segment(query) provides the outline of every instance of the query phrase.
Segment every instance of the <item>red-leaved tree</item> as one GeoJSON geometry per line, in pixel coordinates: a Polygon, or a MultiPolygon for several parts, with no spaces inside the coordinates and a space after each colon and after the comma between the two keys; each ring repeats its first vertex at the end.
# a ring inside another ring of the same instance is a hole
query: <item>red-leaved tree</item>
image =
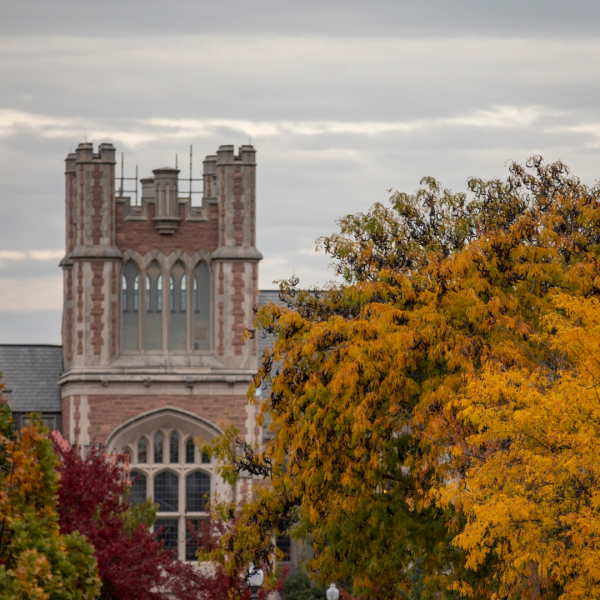
{"type": "MultiPolygon", "coordinates": [[[[150,523],[131,518],[131,507],[123,500],[129,484],[123,477],[122,467],[110,459],[101,448],[92,447],[83,459],[79,447],[55,444],[55,448],[61,459],[59,468],[60,480],[58,510],[62,535],[77,531],[86,536],[95,549],[102,586],[99,600],[160,600],[173,596],[179,600],[229,600],[231,591],[242,600],[249,600],[250,593],[241,573],[229,577],[221,564],[210,570],[199,570],[191,564],[178,561],[150,529],[150,523]]],[[[206,546],[214,545],[221,534],[221,524],[206,518],[195,534],[197,543],[206,546]]],[[[277,590],[282,592],[286,571],[277,582],[277,590]]],[[[261,590],[261,600],[266,594],[261,590]]]]}

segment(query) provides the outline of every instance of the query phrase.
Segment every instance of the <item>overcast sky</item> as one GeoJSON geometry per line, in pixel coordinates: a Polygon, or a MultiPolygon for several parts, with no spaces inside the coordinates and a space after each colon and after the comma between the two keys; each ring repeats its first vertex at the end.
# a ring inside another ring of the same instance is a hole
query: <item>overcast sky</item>
{"type": "Polygon", "coordinates": [[[339,216],[368,209],[375,201],[387,202],[389,188],[413,192],[424,175],[433,175],[447,187],[465,190],[467,176],[506,177],[508,160],[524,161],[535,152],[548,161],[563,159],[588,185],[600,178],[600,2],[507,0],[500,2],[465,1],[241,0],[121,1],[111,0],[0,0],[0,343],[60,343],[61,272],[57,265],[64,252],[64,157],[85,138],[93,143],[112,142],[125,156],[126,175],[132,175],[137,164],[142,178],[159,166],[174,165],[176,152],[185,178],[190,143],[194,145],[195,177],[199,177],[202,159],[223,144],[241,145],[251,140],[258,152],[258,246],[266,259],[261,263],[260,287],[273,288],[273,280],[297,274],[305,286],[329,280],[328,258],[314,253],[314,238],[335,231],[339,216]]]}

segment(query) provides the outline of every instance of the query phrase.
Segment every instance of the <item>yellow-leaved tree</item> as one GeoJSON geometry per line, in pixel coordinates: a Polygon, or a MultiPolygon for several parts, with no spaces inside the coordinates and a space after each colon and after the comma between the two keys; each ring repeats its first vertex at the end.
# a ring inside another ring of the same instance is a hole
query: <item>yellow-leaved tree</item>
{"type": "MultiPolygon", "coordinates": [[[[600,296],[600,189],[585,187],[561,162],[545,165],[534,156],[526,167],[512,163],[507,181],[470,179],[470,195],[445,191],[436,180],[425,178],[416,194],[394,193],[390,208],[377,203],[368,213],[347,216],[340,221],[341,232],[320,241],[344,281],[321,290],[300,290],[296,280],[281,283],[281,297],[287,306],[268,305],[257,314],[257,335],[274,335],[274,348],[266,353],[248,396],[254,402],[256,389],[270,381],[272,390],[260,403],[261,420],[268,415],[275,436],[262,447],[246,444],[233,427],[202,450],[217,455],[222,475],[231,482],[247,472],[271,481],[240,509],[234,530],[224,536],[212,557],[238,569],[252,561],[272,570],[277,554],[273,539],[284,534],[313,541],[316,556],[307,565],[323,580],[350,580],[357,593],[384,600],[423,589],[423,597],[455,597],[457,587],[483,599],[519,587],[531,573],[525,569],[511,576],[501,542],[489,541],[491,552],[478,552],[474,536],[458,537],[476,529],[472,505],[438,494],[448,482],[464,483],[474,460],[465,449],[480,429],[461,412],[474,381],[491,368],[535,370],[546,317],[556,313],[555,295],[584,298],[600,296]],[[415,564],[424,575],[415,587],[415,564]]],[[[561,594],[567,581],[557,577],[539,588],[548,597],[561,594]]],[[[526,559],[540,581],[545,579],[544,564],[526,559]]],[[[216,508],[225,520],[237,510],[224,502],[216,508]]]]}
{"type": "Polygon", "coordinates": [[[542,331],[532,337],[527,359],[509,366],[499,361],[489,360],[482,371],[470,379],[463,398],[456,402],[459,416],[474,432],[452,451],[464,460],[465,475],[439,488],[442,500],[461,509],[467,517],[466,525],[453,541],[468,552],[467,565],[476,570],[491,552],[498,558],[501,570],[501,597],[540,598],[561,592],[564,599],[600,598],[600,302],[596,299],[558,295],[553,299],[557,310],[544,317],[542,331]]]}

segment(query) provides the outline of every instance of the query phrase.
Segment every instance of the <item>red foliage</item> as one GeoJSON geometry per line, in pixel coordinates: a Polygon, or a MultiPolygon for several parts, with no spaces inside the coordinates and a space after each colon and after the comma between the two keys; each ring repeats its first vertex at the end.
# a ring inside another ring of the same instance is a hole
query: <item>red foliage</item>
{"type": "MultiPolygon", "coordinates": [[[[163,549],[163,543],[142,524],[133,531],[128,531],[124,522],[124,514],[129,508],[121,499],[128,485],[122,478],[122,467],[108,459],[101,448],[91,448],[86,457],[82,458],[79,446],[62,447],[54,446],[61,459],[59,469],[60,481],[58,505],[61,533],[66,534],[77,531],[86,536],[95,549],[102,586],[100,600],[163,600],[172,594],[179,600],[228,600],[231,589],[243,600],[250,600],[250,591],[243,580],[228,576],[223,566],[216,566],[213,573],[206,574],[194,568],[193,564],[176,561],[170,552],[163,549]]],[[[202,523],[196,538],[199,544],[208,545],[215,544],[222,531],[222,526],[207,518],[202,523]]],[[[279,580],[276,589],[282,592],[286,571],[279,580]]],[[[258,596],[263,600],[267,595],[262,589],[258,596]]]]}

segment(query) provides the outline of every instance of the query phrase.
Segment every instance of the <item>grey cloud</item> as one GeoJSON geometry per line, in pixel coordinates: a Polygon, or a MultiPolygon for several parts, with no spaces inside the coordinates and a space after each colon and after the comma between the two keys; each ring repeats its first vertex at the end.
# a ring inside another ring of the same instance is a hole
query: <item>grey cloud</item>
{"type": "MultiPolygon", "coordinates": [[[[2,250],[51,250],[64,246],[63,157],[86,136],[95,143],[111,141],[125,153],[128,176],[138,164],[143,177],[156,167],[173,164],[178,152],[183,177],[186,177],[188,144],[194,144],[195,175],[198,176],[203,155],[213,153],[221,143],[246,144],[250,135],[258,151],[258,246],[265,256],[260,272],[260,287],[271,288],[273,279],[288,277],[295,271],[305,285],[326,281],[328,258],[314,253],[314,239],[335,230],[335,219],[368,208],[376,201],[387,202],[389,187],[412,192],[423,175],[433,175],[448,187],[465,190],[468,176],[506,177],[506,160],[524,161],[535,151],[549,160],[563,159],[586,183],[595,183],[600,143],[600,43],[595,40],[600,4],[555,2],[174,2],[167,9],[152,0],[142,3],[102,2],[4,2],[0,24],[0,282],[21,282],[23,290],[39,290],[35,285],[53,285],[54,303],[60,290],[58,260],[1,261],[2,250]]],[[[46,310],[41,293],[39,312],[4,311],[0,303],[0,341],[58,342],[60,311],[46,310]]],[[[19,284],[11,283],[11,302],[18,298],[19,284]]]]}
{"type": "Polygon", "coordinates": [[[191,33],[196,34],[225,33],[267,35],[316,35],[362,37],[479,37],[493,35],[505,37],[532,36],[544,37],[595,36],[600,10],[598,3],[591,0],[572,0],[568,3],[551,0],[506,0],[502,3],[473,0],[430,0],[419,2],[408,0],[381,0],[367,4],[360,0],[305,0],[301,2],[266,0],[221,2],[216,0],[172,0],[168,5],[154,0],[124,2],[116,0],[105,0],[101,2],[83,2],[79,0],[30,0],[25,3],[3,0],[0,31],[25,34],[88,35],[111,37],[131,37],[143,34],[191,33]]]}
{"type": "Polygon", "coordinates": [[[61,310],[46,311],[42,310],[34,313],[17,313],[10,311],[0,311],[0,335],[3,344],[20,344],[24,343],[41,344],[60,344],[61,310]]]}

